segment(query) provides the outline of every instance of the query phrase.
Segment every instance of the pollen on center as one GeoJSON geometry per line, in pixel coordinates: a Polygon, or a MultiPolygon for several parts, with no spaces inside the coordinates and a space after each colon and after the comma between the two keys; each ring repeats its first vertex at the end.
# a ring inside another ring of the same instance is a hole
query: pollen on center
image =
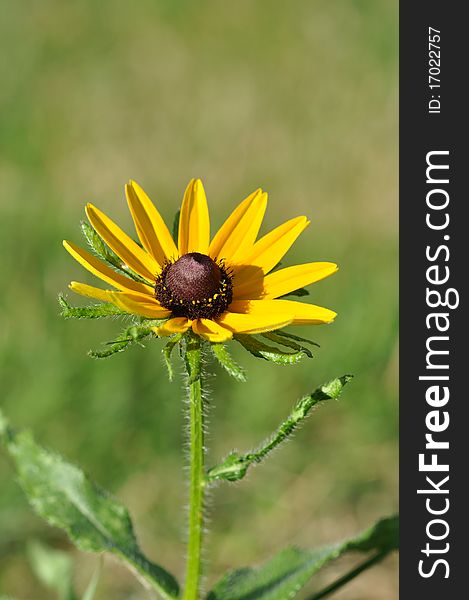
{"type": "Polygon", "coordinates": [[[157,278],[155,288],[155,296],[162,306],[171,310],[174,316],[183,316],[190,319],[205,318],[213,318],[224,312],[232,300],[232,277],[222,262],[216,262],[206,255],[196,252],[184,255],[175,262],[166,264],[161,273],[157,278]]]}

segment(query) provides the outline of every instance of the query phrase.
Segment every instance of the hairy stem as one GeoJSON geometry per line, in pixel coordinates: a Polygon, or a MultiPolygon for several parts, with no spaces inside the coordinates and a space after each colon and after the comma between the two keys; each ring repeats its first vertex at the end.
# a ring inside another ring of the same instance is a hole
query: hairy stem
{"type": "Polygon", "coordinates": [[[345,375],[329,382],[316,389],[312,394],[305,396],[297,402],[293,410],[287,418],[277,429],[274,433],[255,450],[241,455],[233,451],[221,464],[210,469],[207,474],[208,483],[219,480],[237,481],[243,478],[252,464],[259,463],[271,452],[283,442],[288,439],[310,412],[312,408],[321,401],[338,398],[343,388],[351,378],[351,375],[345,375]]]}
{"type": "Polygon", "coordinates": [[[188,378],[190,410],[190,484],[189,507],[189,533],[185,592],[183,600],[198,600],[199,592],[201,572],[201,552],[203,532],[204,468],[204,445],[203,412],[201,366],[201,348],[199,338],[189,333],[187,340],[187,345],[185,353],[185,362],[188,378]]]}

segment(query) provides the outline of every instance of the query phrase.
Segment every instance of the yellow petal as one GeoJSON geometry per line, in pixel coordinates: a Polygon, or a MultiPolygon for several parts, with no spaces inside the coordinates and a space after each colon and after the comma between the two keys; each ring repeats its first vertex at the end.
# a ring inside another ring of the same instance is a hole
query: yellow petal
{"type": "Polygon", "coordinates": [[[153,257],[161,267],[167,259],[177,259],[178,255],[177,249],[172,237],[164,221],[156,208],[142,188],[135,181],[131,181],[125,187],[126,195],[128,203],[134,222],[138,236],[143,246],[153,257]]]}
{"type": "Polygon", "coordinates": [[[209,254],[213,259],[217,259],[235,260],[237,253],[241,251],[245,252],[253,246],[260,228],[265,212],[267,204],[267,194],[258,189],[247,197],[231,214],[221,227],[210,244],[209,254]]]}
{"type": "Polygon", "coordinates": [[[83,296],[99,300],[105,302],[111,302],[111,299],[109,295],[113,290],[103,290],[99,288],[78,282],[73,281],[69,284],[69,288],[73,291],[83,296]]]}
{"type": "Polygon", "coordinates": [[[198,319],[192,322],[192,329],[195,333],[211,342],[223,342],[232,338],[233,332],[223,327],[214,321],[207,319],[198,319]]]}
{"type": "Polygon", "coordinates": [[[319,324],[332,322],[337,315],[334,311],[319,306],[295,301],[285,300],[236,300],[231,303],[229,307],[230,312],[248,314],[256,318],[261,317],[266,314],[271,313],[288,315],[292,317],[292,324],[319,324]]]}
{"type": "Polygon", "coordinates": [[[170,311],[164,308],[151,296],[142,294],[121,292],[112,292],[114,293],[109,293],[110,301],[123,310],[128,313],[156,319],[170,317],[170,311]]]}
{"type": "Polygon", "coordinates": [[[235,286],[235,299],[253,299],[262,298],[269,299],[276,298],[289,293],[295,290],[316,282],[336,272],[338,268],[336,264],[328,262],[315,262],[307,264],[298,265],[279,270],[269,274],[262,279],[262,284],[259,286],[259,280],[254,278],[243,285],[235,286]]]}
{"type": "Polygon", "coordinates": [[[143,293],[152,293],[152,288],[142,283],[135,281],[116,272],[101,261],[91,254],[72,243],[64,240],[63,245],[68,252],[83,266],[94,275],[121,290],[130,290],[143,293]]]}
{"type": "Polygon", "coordinates": [[[160,270],[158,264],[155,259],[144,250],[117,226],[114,222],[98,209],[89,203],[86,208],[86,213],[91,224],[96,231],[106,243],[123,261],[133,271],[149,281],[155,281],[156,273],[160,270]]]}
{"type": "Polygon", "coordinates": [[[253,279],[259,279],[275,267],[280,261],[298,237],[310,223],[306,217],[302,216],[290,220],[283,224],[264,236],[258,241],[254,245],[251,251],[236,257],[236,265],[234,266],[235,284],[240,286],[253,279]]]}
{"type": "Polygon", "coordinates": [[[233,297],[235,300],[254,299],[262,298],[264,293],[264,274],[260,268],[252,266],[251,268],[247,267],[240,273],[234,272],[233,279],[233,297]]]}
{"type": "Polygon", "coordinates": [[[206,197],[203,185],[200,179],[192,179],[189,183],[185,192],[180,214],[178,243],[180,255],[193,252],[197,252],[208,255],[210,236],[210,224],[208,208],[206,197]]]}
{"type": "Polygon", "coordinates": [[[187,319],[186,317],[176,317],[170,319],[160,326],[154,329],[158,336],[168,336],[172,335],[176,333],[182,333],[188,330],[192,326],[192,321],[187,319]]]}
{"type": "Polygon", "coordinates": [[[219,324],[235,333],[243,333],[252,334],[275,330],[290,324],[293,320],[293,315],[289,315],[267,311],[263,314],[244,314],[232,312],[230,307],[230,311],[222,314],[217,320],[219,324]]]}

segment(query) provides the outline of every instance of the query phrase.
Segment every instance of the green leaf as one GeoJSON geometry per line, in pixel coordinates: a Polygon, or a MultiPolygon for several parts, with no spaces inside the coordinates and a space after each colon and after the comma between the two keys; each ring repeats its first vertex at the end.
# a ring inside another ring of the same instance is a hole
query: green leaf
{"type": "Polygon", "coordinates": [[[64,551],[51,548],[38,541],[33,541],[28,544],[27,549],[30,564],[37,578],[47,587],[56,592],[61,600],[77,600],[73,590],[73,564],[70,555],[64,551]]]}
{"type": "Polygon", "coordinates": [[[263,343],[252,335],[242,334],[236,334],[233,338],[237,341],[247,350],[257,358],[261,358],[280,365],[286,365],[295,364],[307,356],[303,351],[288,352],[276,347],[270,346],[263,343]]]}
{"type": "Polygon", "coordinates": [[[373,550],[377,550],[381,552],[388,552],[399,549],[399,515],[393,515],[393,516],[382,519],[358,536],[347,542],[347,550],[357,550],[363,552],[368,552],[373,550]]]}
{"type": "Polygon", "coordinates": [[[262,566],[255,568],[247,568],[235,570],[227,573],[208,595],[206,600],[285,600],[295,597],[300,590],[317,572],[331,561],[350,551],[366,552],[373,551],[381,558],[398,547],[398,516],[384,519],[357,536],[344,542],[316,550],[308,551],[293,547],[282,551],[262,566]]]}
{"type": "Polygon", "coordinates": [[[102,303],[102,304],[84,307],[72,307],[66,300],[64,296],[60,294],[58,299],[61,310],[61,316],[67,319],[70,318],[84,318],[93,319],[111,316],[126,314],[125,312],[121,310],[116,306],[110,303],[102,303]]]}
{"type": "Polygon", "coordinates": [[[220,364],[232,377],[238,381],[242,382],[246,382],[246,376],[244,370],[235,362],[231,356],[223,343],[211,343],[210,346],[212,352],[220,364]]]}
{"type": "Polygon", "coordinates": [[[398,549],[399,541],[399,518],[397,515],[390,518],[384,519],[376,524],[372,529],[365,533],[366,538],[356,549],[364,552],[375,549],[371,556],[357,566],[311,596],[308,600],[322,600],[332,594],[363,572],[381,561],[390,551],[398,549]]]}
{"type": "Polygon", "coordinates": [[[88,354],[93,358],[103,359],[125,350],[131,345],[139,342],[143,339],[153,334],[153,330],[145,326],[140,326],[134,325],[122,331],[124,332],[114,340],[110,342],[107,342],[108,347],[106,350],[98,351],[89,351],[88,354]]]}
{"type": "Polygon", "coordinates": [[[174,371],[171,358],[172,352],[175,346],[181,341],[183,335],[184,334],[180,333],[173,336],[167,343],[163,349],[163,354],[168,373],[169,380],[172,381],[174,376],[174,371]]]}
{"type": "Polygon", "coordinates": [[[208,482],[221,480],[234,481],[242,479],[246,474],[249,467],[262,461],[278,446],[290,437],[300,424],[308,415],[313,407],[322,401],[338,398],[343,388],[351,379],[352,375],[344,375],[321,386],[312,393],[300,399],[296,404],[288,417],[267,440],[262,443],[257,449],[242,455],[236,452],[230,453],[221,464],[211,468],[208,472],[206,477],[208,482]]]}
{"type": "Polygon", "coordinates": [[[36,444],[29,433],[16,433],[9,426],[0,414],[0,437],[16,466],[19,481],[34,510],[50,524],[66,531],[72,541],[80,550],[99,553],[110,552],[122,560],[166,600],[178,598],[179,588],[177,582],[172,575],[159,566],[149,561],[142,553],[138,545],[127,509],[94,483],[77,467],[68,463],[60,456],[48,451],[36,444]]]}

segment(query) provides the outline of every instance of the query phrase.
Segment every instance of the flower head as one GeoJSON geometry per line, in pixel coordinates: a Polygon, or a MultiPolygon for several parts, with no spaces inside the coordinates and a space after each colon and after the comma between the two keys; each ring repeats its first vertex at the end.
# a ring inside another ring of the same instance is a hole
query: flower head
{"type": "Polygon", "coordinates": [[[231,339],[234,334],[254,334],[276,330],[288,325],[330,323],[337,314],[329,309],[301,302],[283,299],[284,295],[329,276],[337,270],[337,265],[329,262],[315,262],[274,270],[278,264],[300,234],[310,223],[304,216],[289,220],[257,240],[267,203],[267,194],[259,189],[248,196],[229,216],[214,237],[210,240],[210,220],[205,192],[201,181],[193,179],[189,184],[184,195],[179,220],[177,245],[156,208],[140,186],[131,180],[126,186],[126,196],[140,243],[136,242],[119,228],[112,220],[91,204],[86,207],[87,218],[114,260],[106,262],[66,240],[63,244],[70,254],[88,270],[114,288],[105,290],[74,281],[70,285],[71,289],[82,295],[113,304],[125,312],[161,322],[153,327],[158,336],[167,336],[189,330],[211,342],[221,342],[231,339]]]}

